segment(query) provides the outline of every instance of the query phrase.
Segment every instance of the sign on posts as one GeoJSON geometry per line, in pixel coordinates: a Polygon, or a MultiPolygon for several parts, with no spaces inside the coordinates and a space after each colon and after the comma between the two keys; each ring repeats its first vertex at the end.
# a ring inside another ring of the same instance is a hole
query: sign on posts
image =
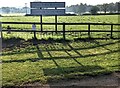
{"type": "Polygon", "coordinates": [[[46,16],[44,15],[51,16],[55,16],[55,24],[56,22],[55,26],[56,34],[57,32],[57,16],[60,15],[65,15],[65,2],[30,2],[31,14],[31,15],[36,16],[40,16],[41,30],[42,31],[43,31],[42,24],[42,16],[46,16]]]}
{"type": "Polygon", "coordinates": [[[65,2],[30,2],[31,11],[31,15],[65,15],[65,2]]]}

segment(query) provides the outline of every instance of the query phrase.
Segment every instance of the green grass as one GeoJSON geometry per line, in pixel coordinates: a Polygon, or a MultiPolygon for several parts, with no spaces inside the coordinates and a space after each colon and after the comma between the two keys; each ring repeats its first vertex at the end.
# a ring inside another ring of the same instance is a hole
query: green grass
{"type": "MultiPolygon", "coordinates": [[[[88,22],[97,23],[119,23],[118,20],[118,15],[109,15],[103,16],[105,15],[94,16],[90,15],[92,16],[58,16],[58,22],[61,23],[63,22],[68,23],[84,23],[88,22]]],[[[2,17],[1,21],[4,22],[38,22],[40,21],[40,17],[38,16],[13,16],[9,17],[6,16],[2,17]]],[[[11,36],[12,37],[18,37],[26,39],[32,39],[33,35],[34,34],[26,33],[13,33],[9,35],[5,33],[3,33],[4,38],[7,38],[11,36]]],[[[88,25],[75,25],[77,26],[70,25],[66,25],[66,31],[69,30],[88,30],[88,25]]],[[[10,24],[11,28],[14,29],[24,29],[31,30],[32,26],[33,25],[16,24],[10,24]]],[[[102,26],[103,25],[91,25],[91,30],[111,30],[111,27],[106,25],[102,26]]],[[[37,34],[37,38],[41,39],[43,38],[48,39],[49,37],[56,38],[62,38],[62,35],[56,35],[55,33],[54,37],[50,34],[48,32],[47,36],[39,33],[37,34]]],[[[54,16],[43,16],[43,23],[49,23],[54,22],[54,16]]],[[[92,33],[93,36],[91,37],[106,37],[107,34],[111,34],[109,33],[92,33]]],[[[44,25],[43,28],[43,30],[55,30],[55,26],[53,25],[44,25]]],[[[88,36],[87,32],[85,33],[81,32],[83,33],[77,33],[77,35],[83,38],[89,37],[88,36]]],[[[70,34],[70,32],[67,36],[67,39],[74,39],[75,37],[76,36],[71,36],[74,33],[70,34]],[[69,34],[70,36],[68,36],[69,34]]],[[[113,37],[118,38],[118,33],[113,33],[113,37]]],[[[113,26],[114,31],[119,29],[118,26],[113,26]]],[[[3,30],[6,29],[7,25],[5,24],[2,25],[3,30]]],[[[59,25],[58,28],[58,30],[63,30],[62,27],[62,25],[59,25]]],[[[40,30],[40,25],[37,25],[37,30],[40,30]]]]}
{"type": "MultiPolygon", "coordinates": [[[[118,23],[118,15],[108,15],[104,16],[102,15],[100,16],[58,16],[58,23],[63,23],[61,22],[70,23],[82,23],[80,22],[84,23],[88,22],[97,23],[118,23]]],[[[3,16],[1,21],[4,22],[40,22],[40,17],[38,16],[33,16],[35,17],[31,16],[21,16],[11,17],[7,17],[5,16],[4,18],[3,16]]],[[[50,23],[48,22],[52,23],[50,22],[54,23],[55,21],[55,17],[53,16],[43,16],[43,23],[47,23],[45,22],[50,23]]],[[[31,25],[9,25],[13,28],[24,29],[31,29],[31,25]]],[[[54,28],[54,26],[44,26],[44,30],[48,29],[49,30],[54,28]]],[[[103,28],[101,29],[106,28],[109,26],[95,26],[91,28],[94,28],[92,29],[97,28],[103,28]]],[[[80,26],[74,28],[75,29],[80,29],[80,28],[82,29],[88,27],[86,26],[81,26],[79,27],[80,26]]],[[[69,29],[67,30],[73,29],[73,27],[71,26],[66,28],[69,29]]],[[[3,28],[6,28],[7,26],[8,25],[3,25],[3,28]]],[[[41,26],[37,25],[37,29],[40,29],[40,27],[41,26]]],[[[59,29],[61,29],[61,26],[58,26],[59,29]]],[[[117,28],[116,25],[115,28],[117,28]]]]}
{"type": "MultiPolygon", "coordinates": [[[[58,22],[61,22],[59,23],[64,22],[70,23],[74,22],[78,23],[76,22],[93,22],[100,23],[98,22],[105,23],[118,23],[118,16],[120,15],[102,15],[96,16],[98,15],[94,16],[96,15],[91,16],[93,15],[89,16],[58,16],[58,22]]],[[[5,16],[3,17],[2,18],[2,22],[19,22],[17,21],[22,22],[40,22],[40,17],[38,16],[21,16],[11,17],[13,16],[9,17],[5,16]]],[[[55,17],[53,16],[43,16],[43,23],[46,22],[55,22],[55,19],[54,21],[55,17]]]]}
{"type": "MultiPolygon", "coordinates": [[[[119,61],[118,57],[120,49],[118,48],[118,44],[120,44],[120,40],[89,40],[85,41],[65,42],[52,42],[54,41],[49,42],[43,41],[39,41],[38,45],[33,45],[33,43],[29,41],[24,42],[26,41],[20,39],[15,41],[13,46],[10,48],[4,48],[3,51],[2,59],[3,65],[2,64],[3,71],[2,69],[3,74],[2,76],[3,82],[3,86],[8,86],[12,85],[13,86],[18,85],[22,85],[27,83],[31,83],[38,82],[42,84],[52,82],[57,82],[62,79],[66,80],[75,79],[80,79],[85,76],[95,76],[101,74],[107,74],[115,71],[119,71],[120,66],[118,62],[119,61]],[[21,42],[21,45],[17,44],[17,42],[21,42]]],[[[8,47],[15,40],[11,40],[11,43],[7,43],[10,41],[6,41],[8,47]]]]}
{"type": "MultiPolygon", "coordinates": [[[[3,48],[4,46],[2,53],[2,72],[3,86],[8,86],[13,85],[11,86],[22,85],[27,83],[31,83],[38,82],[42,84],[48,83],[53,81],[54,82],[59,82],[59,80],[81,79],[82,77],[87,76],[94,76],[102,74],[107,74],[115,71],[119,71],[119,54],[120,50],[118,46],[120,44],[120,40],[119,39],[113,40],[115,39],[99,40],[83,40],[77,41],[77,38],[88,38],[88,34],[86,33],[80,33],[76,34],[72,33],[66,35],[67,42],[64,42],[62,38],[63,38],[62,34],[55,34],[51,35],[51,34],[44,35],[39,33],[37,34],[37,38],[42,40],[37,41],[39,45],[35,45],[34,42],[37,42],[33,39],[33,34],[29,33],[10,33],[12,34],[3,33],[3,48]]],[[[118,17],[117,15],[111,16],[73,16],[69,17],[65,16],[60,16],[58,22],[69,22],[69,23],[73,22],[77,23],[80,22],[111,23],[118,23],[118,17]]],[[[2,17],[2,22],[8,22],[6,21],[12,22],[12,21],[16,22],[20,21],[21,22],[39,22],[39,17],[29,17],[19,16],[17,17],[2,17]]],[[[66,29],[69,30],[77,29],[78,30],[85,29],[86,31],[87,26],[66,26],[66,29]]],[[[108,33],[91,33],[91,37],[106,38],[108,33]]],[[[32,25],[10,25],[11,27],[21,29],[30,29],[32,25]]],[[[47,17],[43,17],[43,22],[54,22],[54,17],[53,17],[45,16],[47,17]]],[[[111,28],[107,26],[92,26],[93,30],[97,28],[98,29],[103,29],[107,30],[111,28]]],[[[53,26],[44,26],[44,29],[49,30],[53,30],[53,26]]],[[[119,37],[117,33],[113,33],[113,37],[119,37]]],[[[7,25],[2,25],[3,28],[6,28],[7,25]]],[[[58,26],[59,30],[62,30],[62,27],[58,26]]],[[[113,28],[115,29],[119,28],[117,26],[113,28]]],[[[38,24],[37,26],[37,30],[39,28],[38,24]]]]}

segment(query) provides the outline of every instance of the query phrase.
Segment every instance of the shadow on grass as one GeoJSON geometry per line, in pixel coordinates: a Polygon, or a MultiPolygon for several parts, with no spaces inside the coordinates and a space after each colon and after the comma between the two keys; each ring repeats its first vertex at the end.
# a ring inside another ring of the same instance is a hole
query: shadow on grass
{"type": "MultiPolygon", "coordinates": [[[[89,65],[87,65],[85,66],[71,67],[63,67],[57,66],[57,68],[47,68],[43,69],[45,77],[46,76],[51,76],[62,75],[60,76],[65,75],[72,75],[73,72],[74,74],[80,72],[84,72],[86,74],[93,75],[89,73],[93,73],[98,71],[96,70],[101,70],[105,69],[101,67],[96,65],[91,65],[93,66],[89,65]],[[61,72],[61,70],[62,70],[62,71],[61,72]]],[[[83,75],[81,73],[78,74],[83,75]]],[[[95,75],[94,73],[93,76],[95,75]]]]}
{"type": "Polygon", "coordinates": [[[111,73],[104,68],[100,66],[94,65],[87,65],[85,66],[81,66],[67,67],[59,67],[61,66],[54,68],[45,68],[43,69],[44,75],[45,76],[47,76],[48,77],[47,82],[50,83],[55,82],[53,83],[60,81],[67,81],[71,80],[78,79],[78,80],[83,78],[87,76],[95,76],[104,74],[108,74],[111,73]]]}
{"type": "Polygon", "coordinates": [[[39,58],[40,59],[44,58],[44,57],[41,50],[38,45],[38,44],[35,45],[37,49],[37,54],[39,58]]]}
{"type": "MultiPolygon", "coordinates": [[[[96,56],[109,54],[117,52],[120,52],[120,50],[115,50],[111,52],[107,52],[98,54],[89,55],[79,56],[67,56],[63,57],[65,56],[61,57],[45,57],[41,59],[42,58],[31,58],[18,60],[2,60],[2,63],[9,63],[16,62],[20,63],[28,61],[33,62],[39,61],[42,60],[46,60],[59,59],[73,59],[73,57],[75,61],[75,58],[81,58],[92,57],[96,56]]],[[[78,61],[78,63],[79,63],[79,62],[78,61]]]]}
{"type": "MultiPolygon", "coordinates": [[[[26,42],[30,44],[34,44],[35,40],[36,42],[35,38],[30,39],[26,40],[22,38],[16,37],[12,37],[10,38],[2,38],[3,48],[4,48],[4,44],[8,44],[7,45],[5,48],[11,48],[12,46],[16,47],[14,46],[19,47],[21,47],[19,46],[26,42]],[[9,47],[9,46],[10,46],[11,47],[9,47]]],[[[47,38],[49,39],[41,39],[39,40],[37,39],[38,44],[39,43],[48,43],[48,44],[52,42],[55,42],[64,43],[65,41],[68,42],[74,41],[72,40],[64,40],[63,38],[59,39],[47,38]]],[[[90,38],[92,39],[86,38],[76,38],[78,39],[74,39],[75,43],[77,41],[83,42],[97,40],[107,40],[105,41],[109,40],[111,39],[108,39],[104,38],[106,39],[102,38],[92,38],[94,39],[90,38]]],[[[115,37],[114,41],[116,39],[115,37]]],[[[118,39],[117,38],[117,40],[118,40],[118,39]]]]}
{"type": "MultiPolygon", "coordinates": [[[[42,39],[44,40],[37,40],[31,39],[26,41],[22,39],[17,39],[17,42],[15,39],[17,38],[12,38],[14,39],[6,40],[7,41],[12,41],[10,42],[6,42],[4,43],[3,41],[3,46],[4,48],[2,49],[6,48],[10,48],[8,49],[12,50],[16,48],[14,47],[23,48],[26,49],[24,50],[20,51],[22,52],[19,52],[15,51],[17,52],[3,53],[2,56],[7,55],[22,54],[29,53],[33,53],[37,52],[32,50],[32,51],[26,50],[27,49],[25,47],[29,46],[30,45],[35,45],[36,47],[36,44],[38,49],[38,44],[42,44],[47,45],[48,44],[52,44],[52,47],[55,47],[54,43],[60,42],[60,43],[64,45],[67,45],[71,48],[69,49],[63,49],[65,48],[59,49],[54,48],[50,49],[47,49],[48,52],[49,51],[66,51],[64,52],[74,50],[74,52],[75,52],[81,56],[82,55],[78,52],[76,51],[79,50],[91,49],[95,48],[102,47],[107,50],[111,51],[111,50],[106,48],[105,46],[110,45],[117,43],[120,43],[120,41],[117,41],[103,44],[99,44],[99,42],[98,42],[94,39],[95,40],[91,40],[83,39],[78,41],[81,42],[90,42],[95,43],[98,45],[86,47],[74,48],[68,43],[70,42],[66,42],[61,40],[59,41],[60,40],[55,41],[54,39],[54,41],[51,39],[47,40],[49,41],[42,39]],[[17,43],[14,42],[15,40],[16,42],[17,43]]],[[[42,50],[42,51],[46,51],[47,50],[42,50]]]]}
{"type": "Polygon", "coordinates": [[[20,38],[13,37],[11,38],[2,38],[2,48],[8,48],[12,50],[13,49],[15,48],[13,47],[20,47],[20,45],[21,45],[23,41],[26,41],[24,39],[20,38]]]}
{"type": "MultiPolygon", "coordinates": [[[[25,59],[13,60],[2,60],[3,63],[19,62],[23,62],[28,61],[35,62],[41,60],[46,60],[61,59],[72,59],[76,62],[82,66],[82,64],[75,59],[78,58],[83,58],[95,56],[102,55],[110,54],[111,53],[118,52],[120,51],[119,49],[117,50],[111,50],[106,48],[105,46],[117,43],[119,43],[120,41],[110,42],[112,43],[99,44],[99,42],[94,39],[95,40],[82,40],[79,42],[92,42],[97,44],[94,46],[84,47],[80,47],[76,48],[71,45],[69,44],[71,43],[61,40],[56,42],[62,42],[60,43],[64,46],[68,46],[69,48],[70,49],[63,48],[62,46],[58,46],[62,48],[56,48],[56,45],[55,47],[54,42],[56,43],[54,40],[50,39],[47,41],[43,40],[39,40],[31,39],[33,40],[29,40],[25,42],[29,42],[33,43],[34,47],[35,45],[36,50],[34,52],[37,52],[38,56],[38,58],[31,58],[33,57],[25,59]],[[93,49],[98,47],[102,47],[106,49],[107,50],[108,50],[107,52],[103,52],[95,54],[91,54],[83,55],[79,52],[77,50],[93,49]],[[50,51],[54,51],[58,52],[60,51],[64,52],[67,56],[61,55],[63,56],[55,56],[50,53],[50,51]],[[43,50],[38,46],[41,44],[45,44],[45,50],[43,50]],[[44,53],[44,51],[48,53],[49,57],[45,57],[42,53],[43,51],[44,53]],[[50,48],[49,50],[48,44],[51,44],[52,46],[51,50],[50,48]],[[70,53],[69,52],[70,51],[72,51],[76,54],[74,55],[73,55],[70,53]]],[[[20,54],[24,53],[24,54],[29,52],[17,52],[15,53],[10,54],[12,53],[5,54],[6,55],[20,54]]],[[[16,39],[19,41],[24,40],[22,39],[16,39]]],[[[15,38],[11,39],[13,41],[14,39],[15,38]]],[[[34,53],[32,52],[30,52],[30,53],[34,53]]],[[[4,56],[4,53],[3,55],[4,56]]]]}
{"type": "MultiPolygon", "coordinates": [[[[64,79],[70,80],[71,79],[78,79],[76,78],[80,79],[81,76],[95,76],[99,74],[106,73],[107,73],[107,70],[104,68],[100,66],[96,65],[87,65],[85,66],[78,61],[77,60],[76,58],[81,58],[92,57],[102,55],[110,54],[115,52],[119,52],[120,50],[109,50],[104,46],[114,44],[120,42],[120,41],[118,41],[110,43],[102,44],[102,45],[98,42],[94,40],[95,41],[89,40],[81,40],[81,42],[89,41],[93,41],[91,42],[98,44],[94,46],[85,47],[81,47],[75,48],[67,42],[61,41],[62,45],[69,46],[69,49],[65,49],[61,47],[61,49],[56,49],[56,48],[53,41],[49,41],[49,45],[50,44],[52,44],[53,48],[49,49],[47,46],[47,44],[44,51],[48,53],[49,57],[44,57],[43,53],[42,55],[43,49],[42,51],[39,44],[43,43],[44,44],[48,43],[47,41],[42,41],[42,42],[38,40],[36,44],[36,41],[35,40],[29,40],[29,42],[34,43],[35,48],[36,46],[36,51],[34,51],[38,54],[38,58],[32,58],[31,56],[31,58],[15,60],[3,60],[2,63],[10,63],[14,62],[21,63],[28,61],[33,62],[35,62],[43,60],[52,60],[56,66],[56,68],[45,68],[43,69],[44,75],[48,77],[47,81],[49,82],[50,81],[54,81],[64,79]],[[97,48],[98,47],[102,47],[107,50],[109,51],[107,52],[101,52],[97,54],[87,55],[83,55],[76,50],[81,50],[97,48]],[[63,67],[59,65],[56,61],[56,59],[72,59],[77,63],[80,65],[76,67],[77,66],[71,67],[72,66],[67,67],[63,67]],[[50,51],[62,51],[68,55],[69,56],[54,57],[51,53],[50,51]],[[74,56],[70,53],[68,52],[70,51],[74,51],[72,52],[76,53],[76,56],[74,56]],[[35,41],[35,43],[33,42],[35,41]]],[[[18,53],[16,54],[21,54],[26,52],[21,52],[23,53],[18,53]]],[[[50,88],[52,88],[51,86],[50,88]]]]}
{"type": "Polygon", "coordinates": [[[111,51],[113,51],[107,48],[103,45],[101,45],[98,41],[94,40],[93,40],[98,46],[102,46],[103,48],[107,50],[111,51]]]}

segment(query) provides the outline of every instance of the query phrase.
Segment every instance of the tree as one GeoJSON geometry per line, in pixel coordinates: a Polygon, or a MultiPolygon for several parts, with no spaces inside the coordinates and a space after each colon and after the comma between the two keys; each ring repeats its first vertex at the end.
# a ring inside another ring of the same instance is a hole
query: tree
{"type": "Polygon", "coordinates": [[[99,4],[94,6],[91,5],[83,4],[83,3],[81,3],[76,5],[71,5],[71,6],[69,6],[66,8],[66,11],[74,12],[78,14],[80,14],[85,12],[91,12],[92,14],[96,14],[97,13],[97,11],[103,12],[106,13],[107,11],[111,13],[114,13],[117,12],[120,13],[120,2],[116,2],[116,3],[105,3],[105,4],[99,4]],[[99,9],[99,10],[98,10],[99,9]]]}
{"type": "Polygon", "coordinates": [[[110,3],[108,6],[108,11],[110,11],[110,13],[116,12],[115,11],[115,7],[114,3],[110,3]]]}
{"type": "Polygon", "coordinates": [[[116,10],[119,14],[120,12],[120,2],[117,2],[115,6],[116,6],[116,10]]]}
{"type": "Polygon", "coordinates": [[[105,14],[108,10],[108,4],[107,3],[102,5],[102,9],[104,12],[105,14]]]}
{"type": "Polygon", "coordinates": [[[100,10],[99,9],[97,6],[93,6],[91,9],[91,14],[98,14],[96,13],[100,10]]]}
{"type": "Polygon", "coordinates": [[[10,13],[10,8],[8,7],[2,7],[2,12],[7,13],[7,14],[10,13]]]}
{"type": "Polygon", "coordinates": [[[85,4],[79,3],[81,4],[73,5],[72,5],[68,7],[66,7],[66,11],[74,12],[78,14],[80,14],[86,12],[87,4],[85,4]]]}
{"type": "Polygon", "coordinates": [[[88,5],[80,3],[79,8],[79,13],[87,12],[86,11],[86,6],[88,5]]]}

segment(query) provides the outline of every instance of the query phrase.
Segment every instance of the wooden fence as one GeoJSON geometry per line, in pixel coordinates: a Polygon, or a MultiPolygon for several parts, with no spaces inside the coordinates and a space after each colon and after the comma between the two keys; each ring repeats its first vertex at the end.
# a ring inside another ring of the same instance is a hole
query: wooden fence
{"type": "MultiPolygon", "coordinates": [[[[109,23],[57,23],[57,25],[62,25],[62,30],[57,30],[57,28],[54,30],[47,30],[47,31],[42,29],[42,28],[41,26],[41,30],[34,30],[36,31],[32,30],[26,30],[28,29],[24,30],[26,29],[23,30],[11,29],[11,32],[34,32],[34,36],[36,39],[36,32],[40,32],[45,33],[49,32],[54,33],[54,32],[57,33],[61,32],[63,35],[63,39],[66,39],[66,33],[69,32],[87,32],[88,33],[88,37],[91,38],[91,33],[94,32],[109,32],[110,34],[110,38],[113,38],[113,32],[117,32],[116,33],[120,32],[120,28],[119,30],[120,27],[117,28],[119,29],[115,30],[114,30],[113,26],[119,26],[120,26],[120,24],[115,23],[117,24],[109,23]],[[69,25],[87,25],[87,27],[88,25],[87,30],[66,30],[66,26],[69,25]],[[101,26],[106,25],[110,26],[110,29],[108,30],[102,30],[104,29],[98,30],[93,29],[95,30],[91,30],[91,26],[93,25],[103,25],[101,26]]],[[[10,25],[11,24],[19,24],[20,25],[25,24],[23,25],[27,24],[31,24],[32,26],[32,24],[41,25],[56,25],[56,23],[45,23],[31,22],[2,22],[2,24],[10,25]]],[[[2,32],[5,32],[9,30],[7,30],[2,30],[2,32]]]]}

